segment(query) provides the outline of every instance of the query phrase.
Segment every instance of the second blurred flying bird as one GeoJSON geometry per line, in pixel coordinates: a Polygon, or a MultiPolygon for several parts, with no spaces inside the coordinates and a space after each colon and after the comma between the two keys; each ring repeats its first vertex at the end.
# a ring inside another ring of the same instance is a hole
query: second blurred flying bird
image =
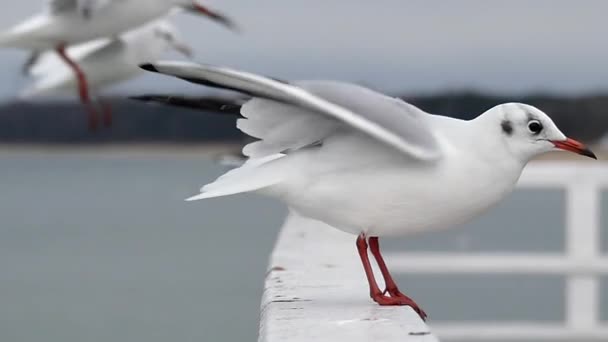
{"type": "Polygon", "coordinates": [[[35,63],[42,52],[49,50],[55,50],[64,63],[69,66],[78,81],[78,92],[82,103],[88,108],[91,128],[96,125],[96,111],[90,100],[87,76],[80,66],[68,53],[67,47],[102,38],[116,37],[129,30],[134,29],[151,21],[165,16],[176,9],[184,9],[191,12],[204,15],[229,27],[234,28],[233,23],[228,18],[201,5],[193,0],[49,0],[47,10],[28,19],[0,35],[0,47],[10,47],[34,51],[26,66],[26,70],[35,63]]]}
{"type": "MultiPolygon", "coordinates": [[[[100,39],[69,48],[67,51],[87,76],[88,84],[92,97],[98,97],[100,91],[104,88],[140,75],[143,71],[137,66],[147,60],[160,58],[167,50],[174,50],[188,57],[192,57],[192,50],[190,46],[181,40],[178,29],[167,20],[158,20],[126,33],[117,39],[100,39]]],[[[22,98],[60,95],[73,92],[78,89],[78,82],[69,68],[52,52],[48,52],[41,55],[37,62],[31,66],[30,73],[35,79],[34,84],[25,90],[22,94],[22,98]]],[[[104,121],[108,124],[111,120],[110,108],[106,105],[104,109],[104,121]]]]}

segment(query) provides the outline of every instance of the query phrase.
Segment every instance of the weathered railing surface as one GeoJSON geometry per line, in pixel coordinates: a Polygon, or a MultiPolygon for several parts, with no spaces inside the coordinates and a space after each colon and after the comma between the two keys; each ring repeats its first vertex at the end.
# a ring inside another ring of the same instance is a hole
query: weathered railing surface
{"type": "Polygon", "coordinates": [[[290,215],[282,230],[271,259],[263,296],[259,340],[263,342],[288,342],[346,341],[350,342],[369,341],[436,342],[437,340],[415,312],[410,307],[381,307],[369,300],[367,284],[356,250],[354,236],[345,234],[316,222],[290,215]]]}

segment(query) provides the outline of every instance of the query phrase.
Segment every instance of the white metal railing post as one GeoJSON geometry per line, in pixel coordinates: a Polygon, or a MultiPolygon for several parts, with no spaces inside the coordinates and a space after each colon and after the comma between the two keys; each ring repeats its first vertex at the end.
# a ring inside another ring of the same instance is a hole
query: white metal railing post
{"type": "MultiPolygon", "coordinates": [[[[578,178],[566,187],[565,217],[566,225],[566,252],[569,259],[579,264],[590,263],[602,257],[599,244],[600,238],[600,212],[599,208],[600,202],[600,186],[597,181],[591,177],[574,177],[578,178]]],[[[578,331],[594,329],[599,325],[599,280],[596,275],[588,273],[576,273],[567,275],[566,286],[566,323],[568,328],[578,331]]]]}

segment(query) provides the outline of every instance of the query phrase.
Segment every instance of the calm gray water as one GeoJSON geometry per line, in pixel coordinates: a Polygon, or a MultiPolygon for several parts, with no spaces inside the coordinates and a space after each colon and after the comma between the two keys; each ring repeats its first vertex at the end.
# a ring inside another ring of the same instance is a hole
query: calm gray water
{"type": "Polygon", "coordinates": [[[72,341],[254,341],[257,335],[258,309],[267,259],[283,217],[283,207],[273,201],[243,196],[198,203],[186,203],[182,200],[197,191],[203,183],[223,171],[211,161],[197,158],[143,157],[134,159],[66,154],[5,156],[0,155],[0,177],[2,193],[0,197],[0,341],[25,341],[65,342],[72,341]]]}
{"type": "MultiPolygon", "coordinates": [[[[260,197],[240,196],[195,203],[184,203],[183,199],[196,192],[199,187],[225,170],[212,161],[199,157],[148,154],[132,158],[94,153],[10,154],[0,153],[0,304],[0,340],[60,342],[81,341],[254,341],[257,335],[258,309],[266,263],[285,212],[283,205],[260,197]]],[[[462,319],[560,321],[564,316],[564,277],[470,275],[454,277],[421,275],[399,275],[399,283],[431,313],[434,321],[462,319]]],[[[385,242],[386,250],[477,251],[562,251],[564,246],[563,194],[560,190],[517,191],[497,209],[460,229],[385,242]]],[[[602,316],[608,320],[608,298],[604,294],[602,316]]],[[[608,295],[608,280],[603,283],[603,293],[608,295]]],[[[603,246],[608,246],[608,234],[604,234],[603,246]]],[[[604,200],[604,212],[608,212],[608,201],[604,200]]]]}

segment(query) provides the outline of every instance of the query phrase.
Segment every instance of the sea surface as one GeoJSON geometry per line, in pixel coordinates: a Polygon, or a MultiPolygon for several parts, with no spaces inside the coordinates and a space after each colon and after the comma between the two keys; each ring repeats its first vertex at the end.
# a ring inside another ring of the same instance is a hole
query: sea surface
{"type": "MultiPolygon", "coordinates": [[[[258,311],[267,261],[286,211],[284,206],[272,200],[250,195],[237,196],[187,204],[182,200],[198,192],[199,187],[225,171],[208,151],[183,153],[176,149],[157,151],[153,148],[123,150],[119,147],[111,150],[82,149],[40,150],[3,148],[0,155],[0,341],[18,342],[127,341],[133,342],[200,341],[255,341],[257,337],[258,311]]],[[[563,320],[565,313],[563,297],[565,280],[563,276],[491,275],[436,276],[407,274],[398,276],[400,285],[430,312],[434,321],[464,320],[511,321],[528,320],[550,322],[563,320]]],[[[494,210],[471,223],[457,229],[382,243],[388,251],[517,252],[559,252],[564,250],[564,195],[562,190],[520,190],[494,210]]],[[[608,279],[603,279],[602,318],[608,320],[608,279]]],[[[608,234],[603,233],[602,246],[607,251],[608,234]]],[[[602,200],[603,212],[608,212],[608,201],[602,200]]]]}

